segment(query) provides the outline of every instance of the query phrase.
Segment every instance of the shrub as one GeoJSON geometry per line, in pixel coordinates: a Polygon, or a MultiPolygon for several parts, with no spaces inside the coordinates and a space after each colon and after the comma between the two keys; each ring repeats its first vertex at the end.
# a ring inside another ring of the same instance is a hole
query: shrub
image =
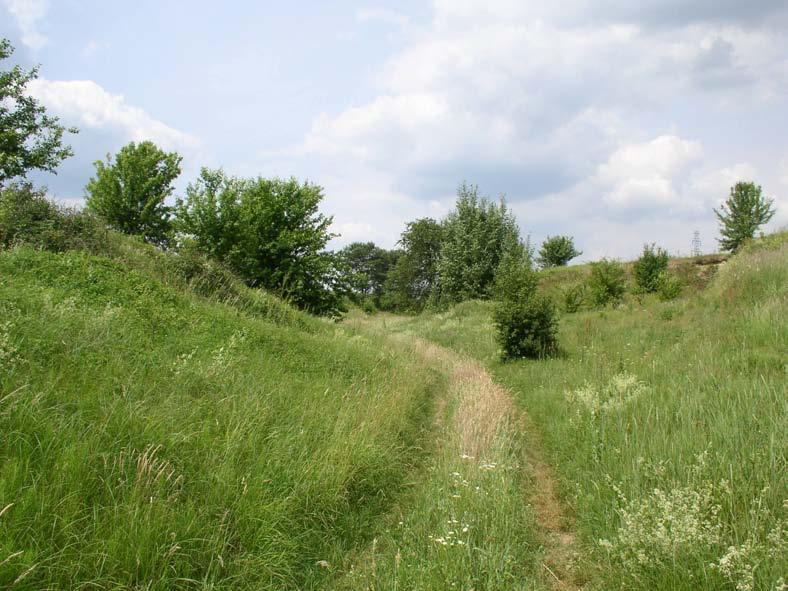
{"type": "Polygon", "coordinates": [[[657,286],[657,294],[660,300],[665,301],[673,300],[681,294],[682,286],[680,279],[664,270],[658,277],[657,286]]]}
{"type": "Polygon", "coordinates": [[[657,291],[659,287],[659,282],[661,274],[667,270],[669,257],[667,251],[652,244],[650,245],[644,245],[642,256],[635,263],[633,268],[636,283],[638,290],[645,293],[653,293],[657,291]]]}
{"type": "Polygon", "coordinates": [[[497,338],[504,359],[521,358],[541,358],[555,354],[558,350],[557,333],[557,316],[554,304],[548,297],[535,293],[528,297],[517,301],[507,300],[500,302],[494,310],[493,318],[497,331],[497,338]]]}
{"type": "Polygon", "coordinates": [[[559,266],[564,266],[572,259],[579,256],[583,253],[575,249],[572,236],[556,236],[552,237],[548,236],[541,246],[539,253],[538,262],[542,268],[547,268],[559,266]]]}
{"type": "Polygon", "coordinates": [[[574,313],[580,310],[585,300],[586,300],[587,292],[585,285],[581,284],[577,284],[567,287],[562,293],[563,297],[564,311],[568,313],[574,313]]]}
{"type": "Polygon", "coordinates": [[[43,190],[35,190],[30,184],[20,183],[0,189],[0,247],[5,248],[18,244],[25,244],[41,249],[58,252],[69,250],[89,250],[93,252],[100,250],[106,233],[99,221],[87,213],[63,207],[47,199],[43,190]]]}
{"type": "Polygon", "coordinates": [[[589,280],[589,287],[594,305],[603,306],[620,301],[625,291],[625,271],[622,265],[618,261],[610,259],[604,259],[591,265],[591,274],[589,280]]]}
{"type": "Polygon", "coordinates": [[[538,278],[531,266],[527,251],[521,250],[508,255],[501,263],[496,271],[495,278],[492,288],[492,296],[499,301],[518,301],[532,296],[536,291],[538,284],[538,278]]]}

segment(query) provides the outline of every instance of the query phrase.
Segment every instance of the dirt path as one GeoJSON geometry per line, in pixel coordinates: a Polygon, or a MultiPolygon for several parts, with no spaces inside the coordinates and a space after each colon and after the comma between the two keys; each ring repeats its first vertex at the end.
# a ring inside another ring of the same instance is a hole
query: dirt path
{"type": "Polygon", "coordinates": [[[545,557],[542,566],[543,583],[550,589],[570,590],[583,589],[582,584],[576,580],[575,571],[578,555],[576,548],[576,537],[571,528],[571,521],[557,495],[557,483],[553,470],[544,460],[536,434],[536,430],[529,417],[514,407],[510,393],[495,382],[481,364],[443,348],[430,344],[452,363],[451,380],[461,388],[464,394],[453,420],[456,429],[462,436],[466,453],[480,457],[495,439],[497,430],[504,427],[509,420],[514,419],[521,425],[527,443],[525,464],[534,485],[527,499],[535,510],[537,521],[544,532],[545,557]]]}
{"type": "Polygon", "coordinates": [[[534,510],[537,523],[542,531],[542,540],[545,550],[541,566],[541,582],[546,588],[556,590],[576,590],[584,588],[576,573],[578,555],[576,540],[569,517],[557,494],[557,482],[553,470],[544,459],[536,429],[529,417],[515,407],[510,393],[495,382],[481,363],[409,333],[387,331],[386,323],[396,324],[398,320],[389,318],[382,323],[360,317],[356,322],[357,326],[384,333],[391,339],[412,347],[424,358],[450,378],[447,391],[436,400],[436,427],[446,427],[459,439],[463,455],[479,458],[494,454],[502,433],[516,431],[523,435],[525,442],[525,456],[522,463],[532,485],[525,500],[534,510]],[[447,404],[454,405],[447,413],[447,404]]]}

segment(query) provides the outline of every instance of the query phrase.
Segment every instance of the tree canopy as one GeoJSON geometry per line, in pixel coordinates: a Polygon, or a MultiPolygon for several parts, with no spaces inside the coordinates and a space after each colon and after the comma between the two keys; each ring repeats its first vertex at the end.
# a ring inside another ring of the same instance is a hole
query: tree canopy
{"type": "Polygon", "coordinates": [[[328,230],[333,220],[319,212],[318,207],[323,198],[322,187],[295,179],[263,178],[242,179],[229,177],[220,170],[203,169],[198,180],[188,186],[185,199],[178,200],[176,207],[176,225],[180,240],[191,240],[198,249],[224,262],[237,273],[251,286],[266,288],[301,308],[317,314],[334,314],[341,308],[340,297],[344,292],[335,254],[325,250],[326,243],[335,236],[328,230]]]}
{"type": "MultiPolygon", "coordinates": [[[[33,170],[40,170],[54,173],[61,162],[73,154],[71,147],[63,143],[64,132],[77,133],[76,128],[66,128],[61,125],[58,118],[46,114],[46,109],[27,93],[27,87],[30,82],[38,77],[38,66],[26,71],[17,65],[9,69],[0,69],[0,188],[13,179],[26,177],[27,173],[33,170]]],[[[9,58],[14,50],[8,39],[0,39],[0,62],[9,58]]]]}
{"type": "Polygon", "coordinates": [[[170,222],[171,208],[165,205],[165,201],[174,191],[173,183],[180,174],[182,157],[174,152],[166,153],[149,140],[137,144],[132,142],[123,147],[112,159],[109,154],[105,162],[95,161],[95,176],[89,180],[85,188],[87,196],[87,208],[105,219],[110,226],[124,233],[143,236],[149,242],[160,245],[166,245],[170,237],[170,222]]]}
{"type": "Polygon", "coordinates": [[[719,209],[713,209],[721,225],[719,242],[722,249],[735,252],[748,240],[753,238],[757,229],[771,220],[775,213],[773,206],[773,200],[766,198],[762,195],[762,187],[751,182],[738,182],[731,188],[729,197],[719,209]]]}

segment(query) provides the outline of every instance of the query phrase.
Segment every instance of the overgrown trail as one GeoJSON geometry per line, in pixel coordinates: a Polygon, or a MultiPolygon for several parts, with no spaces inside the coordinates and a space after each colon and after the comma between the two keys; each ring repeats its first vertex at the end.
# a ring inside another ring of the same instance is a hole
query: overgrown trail
{"type": "MultiPolygon", "coordinates": [[[[544,460],[531,421],[516,409],[508,392],[497,384],[481,364],[450,350],[406,333],[398,332],[390,335],[404,346],[411,346],[447,377],[447,387],[436,402],[435,446],[432,461],[411,497],[404,500],[398,512],[397,524],[376,542],[370,553],[353,566],[345,588],[387,589],[408,588],[431,589],[579,589],[574,570],[577,559],[574,536],[567,515],[556,494],[556,480],[551,468],[544,460]]],[[[355,326],[362,330],[382,330],[375,320],[358,319],[355,326]]]]}

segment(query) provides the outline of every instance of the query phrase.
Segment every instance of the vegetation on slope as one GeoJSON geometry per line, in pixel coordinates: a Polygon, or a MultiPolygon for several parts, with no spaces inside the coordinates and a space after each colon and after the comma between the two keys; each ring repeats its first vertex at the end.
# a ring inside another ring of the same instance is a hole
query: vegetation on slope
{"type": "Polygon", "coordinates": [[[431,394],[441,381],[417,355],[346,334],[333,324],[310,319],[280,303],[271,306],[263,294],[244,291],[228,280],[229,293],[218,299],[202,297],[182,272],[168,265],[188,264],[113,235],[116,260],[80,252],[52,253],[21,247],[0,252],[0,585],[10,589],[75,588],[136,589],[300,589],[317,587],[350,548],[366,542],[372,518],[389,506],[423,445],[421,432],[431,413],[431,394]],[[225,303],[237,296],[239,307],[225,303]]]}
{"type": "Polygon", "coordinates": [[[554,359],[500,363],[487,303],[466,302],[443,314],[424,315],[402,326],[486,361],[538,425],[545,447],[561,478],[565,502],[571,507],[587,550],[587,571],[599,589],[776,589],[783,585],[788,557],[785,536],[786,522],[788,427],[785,352],[788,347],[788,329],[784,321],[788,308],[788,232],[756,241],[723,265],[707,291],[672,302],[631,298],[618,308],[565,315],[559,335],[565,354],[554,359]]]}

